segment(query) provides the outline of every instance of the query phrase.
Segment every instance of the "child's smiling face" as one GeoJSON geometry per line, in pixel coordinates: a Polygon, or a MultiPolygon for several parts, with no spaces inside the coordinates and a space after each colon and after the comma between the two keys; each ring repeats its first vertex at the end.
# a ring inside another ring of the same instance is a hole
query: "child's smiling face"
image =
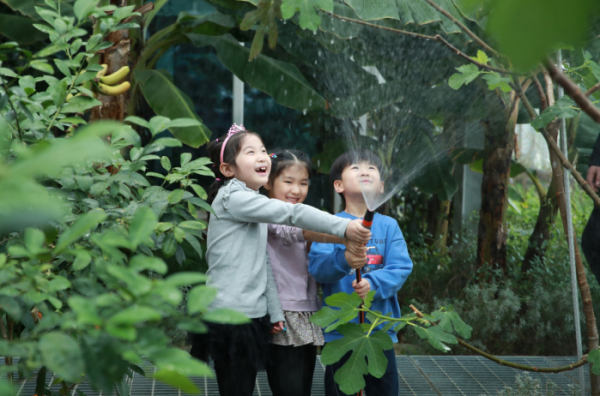
{"type": "Polygon", "coordinates": [[[264,187],[269,191],[269,197],[294,204],[303,202],[307,196],[309,183],[309,176],[306,167],[300,164],[297,164],[287,167],[274,179],[272,185],[270,183],[264,187]]]}
{"type": "Polygon", "coordinates": [[[268,182],[271,166],[271,162],[263,143],[261,139],[253,134],[248,134],[244,139],[241,145],[241,149],[235,160],[235,164],[230,164],[224,163],[219,166],[222,174],[227,177],[233,177],[245,183],[247,187],[257,190],[268,182]]]}
{"type": "Polygon", "coordinates": [[[341,175],[341,180],[335,181],[334,186],[336,192],[344,194],[346,198],[354,196],[363,196],[363,193],[372,196],[383,193],[384,185],[380,178],[380,174],[376,165],[366,162],[352,164],[345,168],[341,175]]]}

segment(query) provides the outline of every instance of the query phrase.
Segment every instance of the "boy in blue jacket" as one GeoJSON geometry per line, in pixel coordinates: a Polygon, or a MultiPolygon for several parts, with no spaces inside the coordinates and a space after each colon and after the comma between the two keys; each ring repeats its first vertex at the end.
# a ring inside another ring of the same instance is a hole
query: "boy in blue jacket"
{"type": "MultiPolygon", "coordinates": [[[[413,265],[408,253],[406,243],[396,220],[380,214],[375,214],[372,229],[372,238],[367,245],[368,250],[366,259],[352,254],[346,250],[344,245],[338,244],[313,243],[309,255],[309,271],[322,286],[324,298],[339,292],[351,293],[356,291],[363,299],[370,290],[376,292],[370,309],[390,314],[398,319],[401,315],[397,294],[411,272],[413,265]],[[357,284],[355,270],[362,270],[362,281],[357,284]]],[[[341,195],[345,203],[345,210],[337,215],[344,218],[355,219],[363,217],[368,209],[363,194],[375,194],[383,192],[383,183],[380,178],[381,161],[375,154],[366,150],[357,150],[344,153],[332,165],[330,175],[335,191],[341,195]]],[[[367,395],[388,396],[397,396],[399,391],[398,377],[394,349],[384,351],[388,362],[386,372],[382,378],[376,378],[370,375],[365,378],[367,395]]],[[[343,395],[334,379],[334,374],[345,362],[349,357],[350,352],[338,362],[330,366],[326,366],[325,375],[325,396],[334,396],[343,395]]],[[[325,341],[329,342],[343,337],[335,330],[325,334],[325,341]]],[[[398,342],[397,335],[390,329],[389,334],[394,342],[398,342]]],[[[353,320],[358,324],[358,317],[353,320]]]]}

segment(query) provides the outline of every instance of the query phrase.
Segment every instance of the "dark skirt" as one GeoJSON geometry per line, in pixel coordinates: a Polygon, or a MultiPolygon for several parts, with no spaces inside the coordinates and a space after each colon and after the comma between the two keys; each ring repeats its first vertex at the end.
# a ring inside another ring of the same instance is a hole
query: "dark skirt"
{"type": "Polygon", "coordinates": [[[208,332],[201,334],[192,334],[192,348],[189,354],[208,363],[209,356],[215,362],[220,361],[234,366],[238,362],[243,361],[259,370],[265,369],[269,359],[269,343],[271,338],[270,331],[272,326],[269,315],[263,317],[251,319],[250,323],[239,325],[234,325],[207,323],[208,332]]]}

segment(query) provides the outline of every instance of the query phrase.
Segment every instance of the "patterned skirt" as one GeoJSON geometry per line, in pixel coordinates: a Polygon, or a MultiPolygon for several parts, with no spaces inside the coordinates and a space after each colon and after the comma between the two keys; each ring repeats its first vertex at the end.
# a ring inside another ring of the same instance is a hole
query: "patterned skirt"
{"type": "Polygon", "coordinates": [[[310,317],[315,313],[313,312],[283,311],[284,314],[287,330],[273,335],[271,343],[284,346],[299,346],[311,344],[316,346],[320,346],[324,345],[324,338],[322,328],[310,322],[310,317]]]}

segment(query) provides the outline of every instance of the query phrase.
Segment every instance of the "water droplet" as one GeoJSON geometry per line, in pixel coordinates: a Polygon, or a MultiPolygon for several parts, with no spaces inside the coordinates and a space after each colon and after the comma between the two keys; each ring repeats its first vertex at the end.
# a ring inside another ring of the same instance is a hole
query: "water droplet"
{"type": "Polygon", "coordinates": [[[335,100],[338,101],[341,99],[338,97],[337,96],[335,100]]]}
{"type": "Polygon", "coordinates": [[[281,81],[284,81],[284,77],[282,74],[281,79],[281,81]]]}
{"type": "Polygon", "coordinates": [[[312,106],[312,100],[313,99],[309,100],[309,106],[312,106]]]}
{"type": "Polygon", "coordinates": [[[306,115],[307,113],[307,109],[304,109],[303,111],[303,115],[306,115]]]}
{"type": "Polygon", "coordinates": [[[350,34],[349,39],[353,39],[353,35],[352,37],[350,34]]]}
{"type": "Polygon", "coordinates": [[[322,56],[322,52],[320,49],[318,52],[318,56],[321,57],[322,56]]]}
{"type": "Polygon", "coordinates": [[[315,60],[314,64],[317,65],[317,60],[315,60]]]}
{"type": "Polygon", "coordinates": [[[287,90],[284,90],[284,96],[288,95],[287,94],[287,90]]]}
{"type": "Polygon", "coordinates": [[[334,44],[334,39],[332,39],[330,43],[333,44],[334,44]]]}
{"type": "Polygon", "coordinates": [[[287,20],[284,19],[283,22],[284,26],[287,22],[287,20]]]}
{"type": "Polygon", "coordinates": [[[313,35],[317,35],[317,31],[315,31],[317,30],[313,31],[313,35]]]}
{"type": "Polygon", "coordinates": [[[292,48],[292,43],[289,43],[289,48],[292,48]]]}

